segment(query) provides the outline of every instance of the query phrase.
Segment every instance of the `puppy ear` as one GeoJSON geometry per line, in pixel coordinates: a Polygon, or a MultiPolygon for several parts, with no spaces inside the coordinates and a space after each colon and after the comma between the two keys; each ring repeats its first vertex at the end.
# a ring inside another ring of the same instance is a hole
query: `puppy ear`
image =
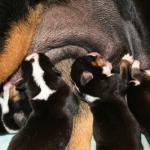
{"type": "Polygon", "coordinates": [[[83,86],[90,82],[93,78],[93,74],[91,72],[85,71],[81,74],[80,82],[82,86],[83,86]]]}

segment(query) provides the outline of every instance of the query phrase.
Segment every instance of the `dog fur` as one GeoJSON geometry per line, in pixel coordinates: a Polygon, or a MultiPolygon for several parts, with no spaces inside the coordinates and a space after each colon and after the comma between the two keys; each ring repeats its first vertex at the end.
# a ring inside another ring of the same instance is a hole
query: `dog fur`
{"type": "MultiPolygon", "coordinates": [[[[76,85],[78,89],[77,90],[89,104],[94,117],[93,130],[96,143],[97,150],[135,150],[139,150],[143,149],[141,144],[140,137],[140,130],[138,124],[136,120],[128,108],[127,103],[125,99],[125,94],[127,87],[127,81],[123,74],[126,71],[121,67],[122,75],[116,74],[110,74],[112,68],[111,67],[109,62],[105,62],[101,65],[97,65],[97,59],[102,59],[98,56],[89,56],[78,58],[75,62],[72,67],[71,76],[76,85]],[[104,68],[110,69],[109,74],[104,74],[104,68]]],[[[123,59],[120,65],[123,66],[124,61],[123,59]]]]}
{"type": "Polygon", "coordinates": [[[143,132],[146,136],[150,144],[150,123],[149,119],[150,115],[150,71],[148,70],[141,70],[140,67],[140,62],[137,60],[136,59],[132,65],[130,73],[132,78],[129,83],[129,86],[127,91],[127,95],[128,105],[131,111],[132,112],[139,123],[143,131],[143,132]]]}
{"type": "Polygon", "coordinates": [[[8,150],[17,150],[15,149],[24,150],[28,150],[26,149],[33,150],[64,150],[71,136],[72,129],[73,125],[73,117],[76,113],[78,109],[78,102],[75,96],[65,82],[61,78],[60,74],[54,67],[50,61],[48,57],[43,54],[33,54],[30,56],[28,56],[22,65],[23,76],[28,85],[31,101],[32,108],[33,110],[28,121],[25,126],[12,140],[9,146],[8,150]]]}

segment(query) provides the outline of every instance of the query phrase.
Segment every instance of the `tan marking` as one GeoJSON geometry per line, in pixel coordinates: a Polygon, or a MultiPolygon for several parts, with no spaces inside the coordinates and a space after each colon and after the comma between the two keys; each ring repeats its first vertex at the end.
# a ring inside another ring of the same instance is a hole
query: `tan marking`
{"type": "Polygon", "coordinates": [[[106,59],[105,61],[104,57],[98,56],[96,59],[96,61],[99,67],[101,67],[106,65],[106,59]]]}
{"type": "Polygon", "coordinates": [[[8,38],[6,41],[5,47],[1,53],[0,54],[0,83],[1,83],[7,79],[18,67],[19,65],[27,54],[28,51],[32,41],[32,38],[34,34],[39,18],[40,14],[43,12],[44,8],[43,6],[39,4],[35,9],[30,9],[28,18],[26,19],[28,20],[22,20],[17,23],[13,23],[11,27],[11,29],[8,34],[8,38]]]}
{"type": "Polygon", "coordinates": [[[123,80],[127,78],[128,68],[128,67],[130,64],[131,63],[127,60],[126,59],[122,59],[119,66],[120,66],[120,76],[122,80],[123,78],[123,80]]]}
{"type": "Polygon", "coordinates": [[[79,114],[76,115],[76,117],[74,117],[74,121],[73,125],[74,124],[71,138],[67,147],[66,150],[90,150],[91,145],[92,133],[92,129],[93,123],[92,125],[93,119],[93,117],[89,108],[86,104],[82,102],[80,106],[80,110],[79,114]]]}
{"type": "Polygon", "coordinates": [[[105,61],[104,57],[100,56],[97,56],[94,62],[93,60],[91,63],[93,66],[102,67],[106,65],[106,59],[105,61]]]}
{"type": "MultiPolygon", "coordinates": [[[[89,107],[88,107],[87,103],[81,101],[80,104],[80,108],[78,113],[74,118],[73,125],[73,129],[72,133],[71,138],[67,146],[66,150],[90,150],[92,135],[93,116],[91,112],[89,107]]],[[[71,82],[70,76],[71,66],[73,62],[72,58],[67,60],[64,60],[60,62],[56,65],[57,69],[62,73],[63,80],[64,79],[67,83],[71,88],[75,87],[71,84],[70,80],[71,82]]]]}
{"type": "Polygon", "coordinates": [[[91,62],[92,66],[96,67],[97,66],[98,66],[96,62],[94,61],[91,62]]]}
{"type": "Polygon", "coordinates": [[[18,91],[17,91],[15,86],[12,86],[10,90],[10,99],[14,102],[16,102],[20,100],[21,99],[19,95],[18,91]]]}
{"type": "Polygon", "coordinates": [[[121,65],[125,67],[131,64],[130,63],[128,60],[126,60],[122,59],[120,63],[121,65]]]}

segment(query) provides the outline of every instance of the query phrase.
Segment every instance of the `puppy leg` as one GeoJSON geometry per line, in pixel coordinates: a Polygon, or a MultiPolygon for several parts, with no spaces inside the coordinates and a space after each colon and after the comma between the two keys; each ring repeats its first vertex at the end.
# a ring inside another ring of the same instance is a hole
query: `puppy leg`
{"type": "Polygon", "coordinates": [[[133,56],[129,55],[131,54],[127,54],[123,56],[120,63],[120,77],[125,80],[128,80],[129,76],[129,68],[131,64],[132,64],[134,60],[133,61],[133,56]]]}

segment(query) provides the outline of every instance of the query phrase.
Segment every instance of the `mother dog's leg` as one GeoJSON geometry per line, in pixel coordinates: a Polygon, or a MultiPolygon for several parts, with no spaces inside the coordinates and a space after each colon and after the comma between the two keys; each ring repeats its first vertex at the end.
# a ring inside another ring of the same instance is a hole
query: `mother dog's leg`
{"type": "Polygon", "coordinates": [[[69,143],[67,147],[67,150],[90,150],[92,134],[92,126],[93,118],[90,111],[89,107],[85,103],[81,103],[80,106],[80,113],[76,115],[76,117],[74,119],[74,125],[71,138],[69,143]]]}
{"type": "MultiPolygon", "coordinates": [[[[82,102],[80,104],[80,108],[78,113],[74,118],[73,129],[71,138],[66,149],[67,150],[90,150],[92,135],[93,118],[89,107],[86,103],[82,102]]],[[[66,80],[66,81],[69,85],[73,87],[73,86],[70,81],[71,80],[70,75],[70,70],[72,62],[71,60],[64,60],[66,61],[62,61],[59,65],[58,63],[57,68],[62,72],[64,76],[64,80],[66,80]]]]}

